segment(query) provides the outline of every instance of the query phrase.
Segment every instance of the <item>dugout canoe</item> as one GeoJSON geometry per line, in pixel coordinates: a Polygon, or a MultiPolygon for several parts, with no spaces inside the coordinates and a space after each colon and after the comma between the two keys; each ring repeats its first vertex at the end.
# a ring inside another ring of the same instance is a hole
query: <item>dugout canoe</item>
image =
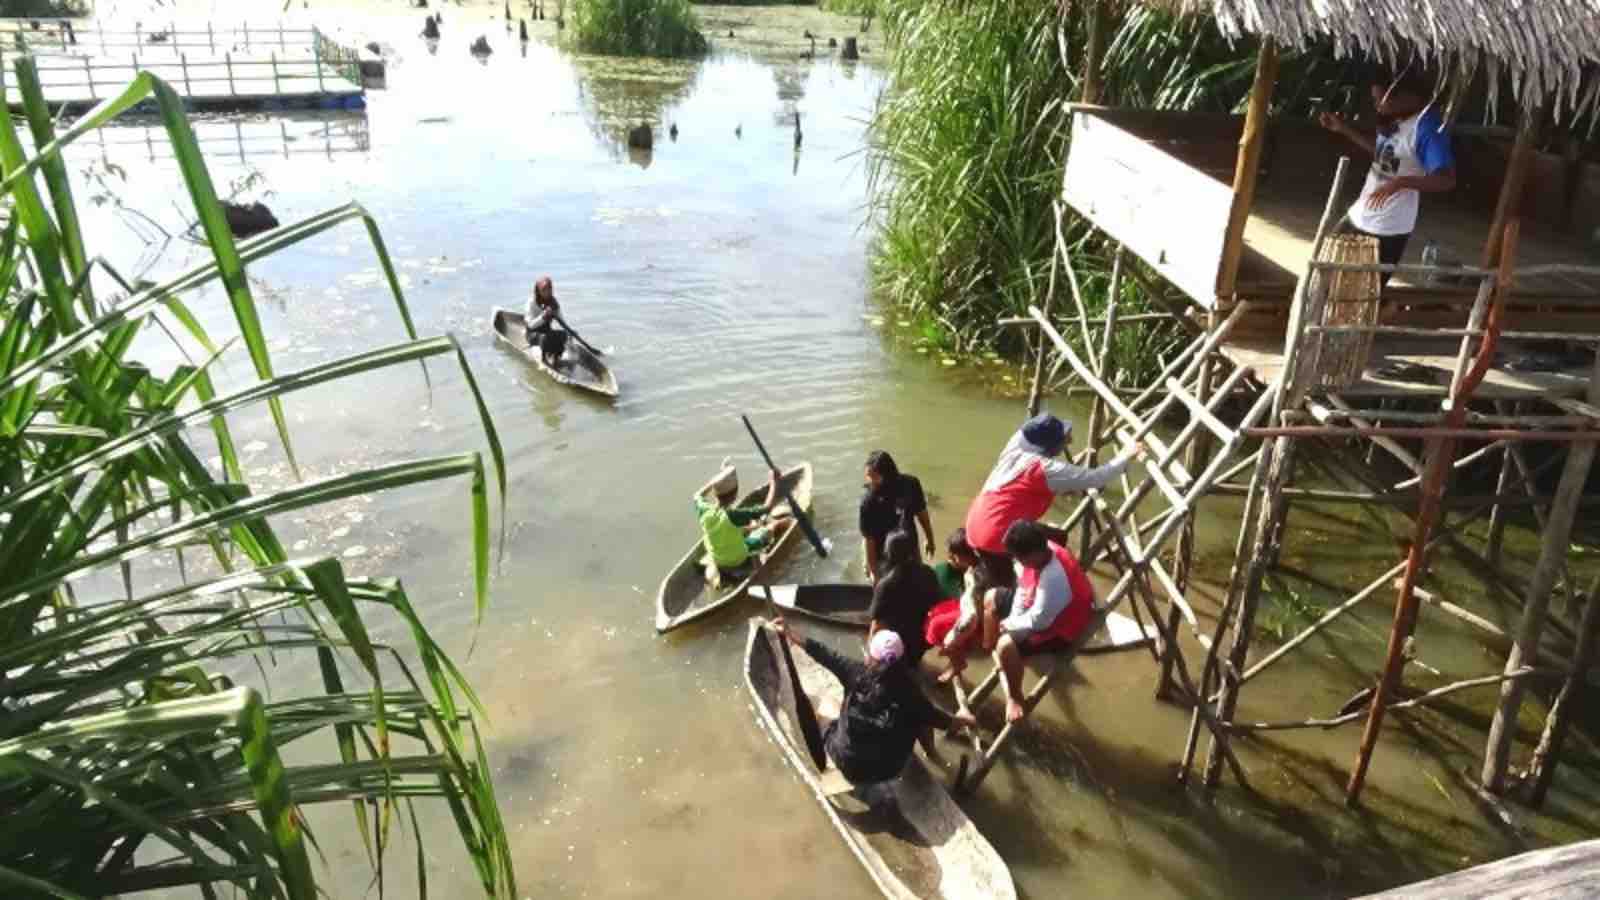
{"type": "MultiPolygon", "coordinates": [[[[918,751],[914,755],[899,779],[864,791],[855,791],[830,763],[826,772],[817,772],[794,725],[793,696],[775,632],[760,618],[752,619],[745,661],[745,679],[758,719],[885,897],[895,900],[1014,900],[1017,894],[1007,865],[958,805],[918,751]],[[861,796],[876,797],[874,806],[862,801],[861,796]]],[[[791,652],[802,687],[820,716],[835,717],[842,702],[843,689],[838,680],[797,646],[791,652]]]]}
{"type": "Polygon", "coordinates": [[[566,364],[557,369],[546,365],[538,348],[528,345],[525,334],[526,320],[521,313],[497,307],[493,314],[492,326],[498,340],[522,355],[528,363],[559,383],[607,398],[617,398],[619,390],[618,382],[608,366],[598,357],[574,339],[568,339],[561,361],[566,364]]]}
{"type": "MultiPolygon", "coordinates": [[[[702,541],[698,540],[665,577],[657,592],[655,626],[658,633],[663,633],[708,616],[732,603],[747,592],[751,584],[766,575],[791,547],[806,540],[798,527],[790,527],[771,549],[759,557],[741,581],[730,585],[725,578],[718,588],[708,582],[705,572],[706,555],[702,541]]],[[[812,468],[808,462],[784,471],[783,483],[806,514],[812,511],[812,468]]],[[[767,486],[764,478],[761,484],[744,495],[738,505],[757,504],[765,499],[767,486]]],[[[787,502],[780,500],[774,512],[787,509],[787,502]]]]}
{"type": "MultiPolygon", "coordinates": [[[[759,599],[765,600],[769,591],[774,604],[786,613],[792,612],[843,626],[865,628],[870,620],[869,612],[873,590],[870,585],[850,583],[821,583],[800,585],[792,584],[756,588],[752,593],[759,599]]],[[[1081,653],[1098,653],[1131,649],[1143,646],[1154,639],[1155,630],[1119,613],[1113,612],[1108,615],[1104,626],[1080,649],[1081,653]]]]}

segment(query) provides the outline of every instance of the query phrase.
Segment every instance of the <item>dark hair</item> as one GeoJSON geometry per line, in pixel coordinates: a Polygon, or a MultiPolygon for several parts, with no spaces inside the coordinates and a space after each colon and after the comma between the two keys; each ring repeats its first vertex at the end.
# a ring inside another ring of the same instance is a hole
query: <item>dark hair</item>
{"type": "Polygon", "coordinates": [[[1048,539],[1044,531],[1037,523],[1027,520],[1018,520],[1009,526],[1004,536],[1004,544],[1007,551],[1015,558],[1049,551],[1048,539]]]}
{"type": "Polygon", "coordinates": [[[964,528],[957,528],[947,537],[947,550],[952,553],[956,553],[969,556],[976,556],[975,552],[967,540],[967,535],[964,528]]]}
{"type": "Polygon", "coordinates": [[[875,450],[868,456],[865,464],[866,468],[874,472],[880,476],[884,487],[893,484],[900,476],[900,472],[892,456],[885,450],[875,450]]]}
{"type": "Polygon", "coordinates": [[[883,554],[885,560],[891,569],[897,569],[908,563],[919,561],[918,550],[914,535],[902,530],[896,529],[889,534],[884,541],[883,554]]]}
{"type": "Polygon", "coordinates": [[[1375,84],[1388,91],[1394,91],[1408,94],[1424,102],[1432,95],[1432,86],[1421,64],[1414,61],[1396,68],[1380,72],[1375,84]]]}

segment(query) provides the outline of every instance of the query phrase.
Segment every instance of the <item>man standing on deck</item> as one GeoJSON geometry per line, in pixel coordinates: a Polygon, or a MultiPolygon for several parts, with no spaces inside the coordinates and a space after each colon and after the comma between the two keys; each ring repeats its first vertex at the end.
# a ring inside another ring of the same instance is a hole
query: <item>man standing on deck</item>
{"type": "MultiPolygon", "coordinates": [[[[1378,118],[1375,136],[1356,130],[1335,113],[1323,112],[1319,118],[1321,126],[1347,139],[1374,157],[1360,196],[1346,214],[1352,229],[1378,239],[1379,263],[1398,265],[1417,222],[1421,192],[1450,192],[1456,185],[1455,165],[1450,139],[1438,110],[1429,101],[1429,92],[1419,72],[1409,66],[1393,79],[1376,82],[1370,87],[1378,118]]],[[[1382,273],[1380,282],[1386,285],[1393,273],[1382,273]]]]}

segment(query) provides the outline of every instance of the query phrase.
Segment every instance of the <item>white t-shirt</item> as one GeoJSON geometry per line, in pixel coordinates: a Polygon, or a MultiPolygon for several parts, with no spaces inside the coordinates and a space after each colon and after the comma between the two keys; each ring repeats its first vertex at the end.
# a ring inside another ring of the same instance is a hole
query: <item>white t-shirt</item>
{"type": "Polygon", "coordinates": [[[1356,228],[1373,235],[1385,236],[1409,234],[1415,229],[1420,203],[1419,191],[1403,190],[1392,195],[1376,210],[1367,206],[1368,197],[1382,185],[1394,178],[1438,173],[1455,166],[1449,137],[1436,110],[1430,106],[1418,113],[1399,122],[1392,133],[1376,135],[1375,155],[1360,196],[1348,211],[1349,220],[1356,228]]]}

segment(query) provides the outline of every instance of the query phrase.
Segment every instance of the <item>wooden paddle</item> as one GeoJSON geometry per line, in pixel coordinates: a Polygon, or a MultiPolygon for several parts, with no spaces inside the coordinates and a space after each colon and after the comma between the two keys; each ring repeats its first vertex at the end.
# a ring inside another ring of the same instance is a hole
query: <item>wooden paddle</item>
{"type": "Polygon", "coordinates": [[[773,474],[780,493],[789,504],[799,526],[820,557],[827,558],[828,554],[827,547],[799,503],[795,501],[789,489],[784,483],[781,472],[776,465],[746,415],[741,415],[741,419],[761,455],[773,474]]]}
{"type": "MultiPolygon", "coordinates": [[[[773,632],[781,648],[783,660],[794,698],[793,714],[796,719],[795,723],[804,740],[813,762],[818,772],[826,771],[827,759],[823,739],[814,708],[800,681],[787,636],[773,632]]],[[[766,595],[770,613],[775,620],[781,617],[768,585],[761,586],[766,595]]]]}

